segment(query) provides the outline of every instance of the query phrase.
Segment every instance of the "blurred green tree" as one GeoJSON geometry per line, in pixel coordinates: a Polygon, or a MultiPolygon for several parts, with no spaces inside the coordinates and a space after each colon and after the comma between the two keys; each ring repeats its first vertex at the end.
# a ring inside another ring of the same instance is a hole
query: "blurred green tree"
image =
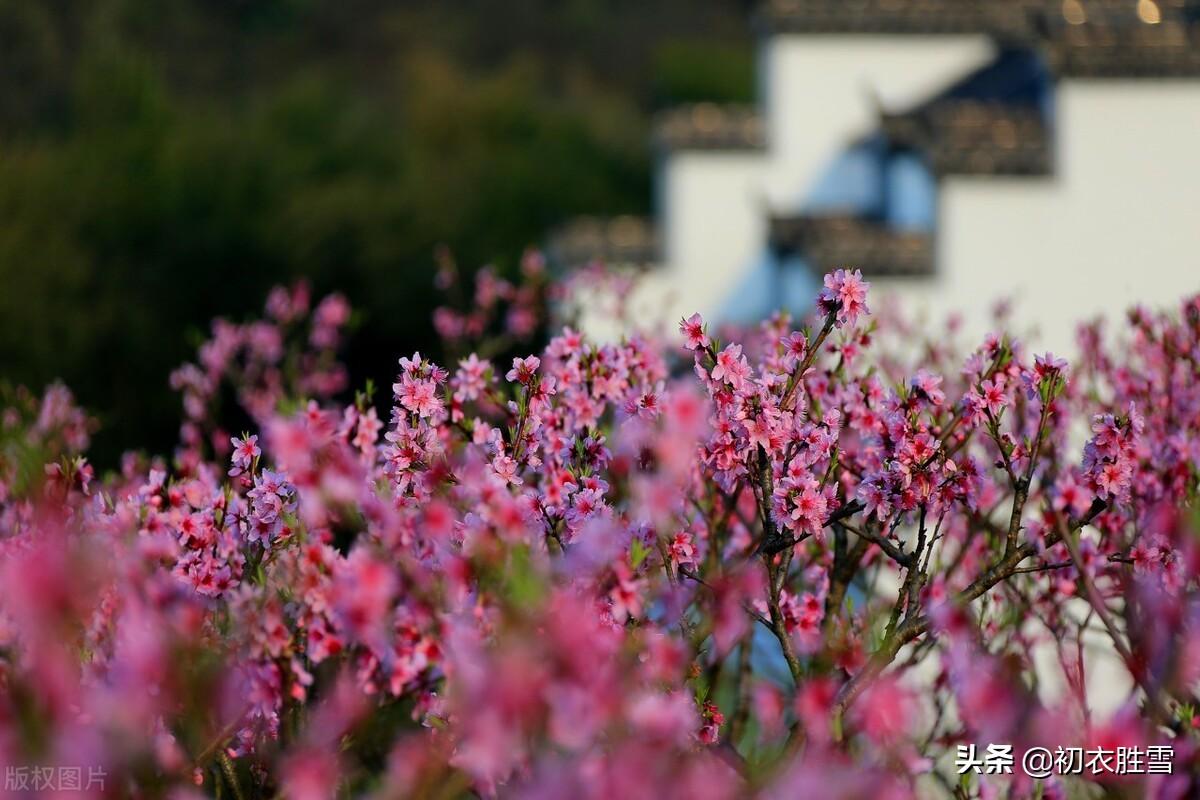
{"type": "Polygon", "coordinates": [[[102,423],[93,451],[111,466],[119,443],[135,442],[162,452],[173,442],[179,411],[167,387],[168,371],[191,355],[212,316],[241,317],[259,308],[270,285],[306,276],[316,291],[343,290],[363,315],[349,361],[354,378],[390,385],[389,369],[401,352],[435,347],[428,321],[433,304],[432,253],[439,243],[449,244],[465,267],[494,262],[503,271],[549,227],[574,214],[644,212],[650,197],[647,116],[654,105],[701,98],[744,99],[751,89],[743,3],[714,0],[666,0],[660,3],[530,0],[461,3],[286,0],[0,0],[0,378],[37,387],[61,377],[102,423]]]}

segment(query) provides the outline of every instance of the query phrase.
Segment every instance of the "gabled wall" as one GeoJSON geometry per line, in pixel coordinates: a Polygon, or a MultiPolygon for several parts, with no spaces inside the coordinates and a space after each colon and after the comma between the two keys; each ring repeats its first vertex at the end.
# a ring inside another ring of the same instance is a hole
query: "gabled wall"
{"type": "Polygon", "coordinates": [[[647,280],[641,294],[658,298],[655,303],[669,319],[696,311],[732,319],[755,315],[779,303],[767,258],[767,220],[769,213],[801,209],[829,167],[850,142],[875,130],[878,120],[877,99],[893,111],[906,108],[995,57],[993,44],[984,36],[840,36],[791,34],[766,37],[760,43],[760,108],[766,116],[768,147],[763,151],[672,151],[661,156],[657,175],[658,219],[665,248],[663,268],[647,280]]]}
{"type": "MultiPolygon", "coordinates": [[[[908,308],[938,322],[955,310],[963,314],[965,333],[975,338],[991,328],[991,309],[999,298],[1015,299],[1018,329],[1040,328],[1031,344],[1069,354],[1073,349],[1075,321],[1096,314],[1117,315],[1135,301],[1154,306],[1176,302],[1184,292],[1200,291],[1200,106],[1200,81],[1105,81],[1064,80],[1057,85],[1053,126],[1054,170],[1048,177],[947,177],[937,185],[936,269],[933,277],[900,279],[871,278],[877,303],[892,293],[908,308]]],[[[763,38],[760,47],[761,109],[766,117],[767,147],[763,150],[680,150],[664,153],[658,168],[658,222],[664,247],[664,264],[647,274],[634,294],[640,321],[670,323],[697,310],[714,320],[754,317],[785,304],[806,308],[810,298],[797,296],[819,282],[774,272],[767,255],[767,216],[810,209],[826,171],[846,147],[877,128],[878,100],[887,110],[901,111],[926,100],[994,57],[991,40],[980,36],[786,35],[763,38]]]]}
{"type": "Polygon", "coordinates": [[[1176,303],[1185,293],[1200,291],[1200,81],[1071,81],[1058,85],[1054,173],[1045,179],[948,177],[941,182],[937,243],[937,271],[935,279],[909,282],[873,280],[874,289],[896,292],[907,306],[938,320],[953,311],[964,312],[964,334],[980,335],[991,328],[989,311],[999,297],[1013,297],[1018,329],[1040,328],[1031,345],[1064,353],[1074,350],[1074,324],[1097,313],[1114,317],[1136,302],[1156,307],[1176,303]]]}
{"type": "Polygon", "coordinates": [[[878,129],[879,104],[888,111],[904,111],[995,58],[995,47],[986,36],[836,35],[783,34],[764,38],[760,44],[761,107],[766,116],[772,163],[767,186],[768,194],[779,210],[796,211],[827,165],[853,141],[878,129]]]}
{"type": "Polygon", "coordinates": [[[759,151],[683,151],[668,154],[659,165],[660,222],[666,263],[661,271],[674,308],[681,314],[703,309],[712,314],[720,310],[724,299],[734,292],[750,266],[764,250],[768,210],[762,190],[770,154],[759,151]]]}

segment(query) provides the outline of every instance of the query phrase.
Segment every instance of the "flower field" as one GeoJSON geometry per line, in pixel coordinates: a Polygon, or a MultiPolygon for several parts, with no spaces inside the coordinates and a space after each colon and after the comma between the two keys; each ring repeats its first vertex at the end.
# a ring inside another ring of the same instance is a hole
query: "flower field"
{"type": "Polygon", "coordinates": [[[1200,544],[1195,506],[1200,472],[1200,296],[1163,310],[1133,309],[1121,326],[1082,325],[1074,358],[1034,353],[1003,330],[960,352],[945,336],[922,337],[891,314],[872,315],[869,287],[856,270],[831,273],[808,319],[776,315],[755,326],[719,331],[695,314],[674,335],[598,343],[567,326],[552,330],[545,347],[499,359],[531,336],[544,305],[560,293],[529,258],[520,285],[482,273],[471,312],[438,311],[436,330],[462,356],[444,364],[402,349],[391,392],[352,389],[337,357],[352,310],[340,295],[314,302],[302,287],[274,291],[259,322],[217,322],[195,360],[170,376],[183,404],[180,443],[171,456],[128,455],[115,473],[100,476],[85,457],[93,422],[62,385],[0,401],[0,750],[10,796],[50,795],[37,778],[82,769],[83,796],[268,798],[509,796],[539,798],[1200,797],[1200,544]],[[1114,660],[1125,684],[1098,688],[1089,670],[1095,657],[1114,660]],[[1044,749],[1057,759],[1035,776],[1026,755],[1044,749]],[[1081,750],[1079,769],[1057,757],[1081,750]]]}

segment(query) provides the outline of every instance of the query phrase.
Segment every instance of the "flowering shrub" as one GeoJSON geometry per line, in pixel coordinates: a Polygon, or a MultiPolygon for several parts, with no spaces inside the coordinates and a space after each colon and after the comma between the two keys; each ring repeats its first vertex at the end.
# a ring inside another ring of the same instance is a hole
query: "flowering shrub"
{"type": "Polygon", "coordinates": [[[438,250],[438,267],[435,284],[453,303],[437,307],[433,313],[433,325],[447,352],[466,354],[475,349],[477,357],[489,357],[508,347],[528,343],[544,321],[547,306],[550,300],[562,300],[564,285],[547,282],[544,256],[536,250],[530,250],[523,254],[520,264],[521,282],[516,284],[496,275],[492,267],[485,267],[475,272],[473,292],[467,296],[456,262],[445,248],[438,250]]]}
{"type": "MultiPolygon", "coordinates": [[[[1098,324],[1082,328],[1077,361],[1028,354],[1015,339],[995,334],[964,355],[933,339],[906,360],[895,324],[872,321],[862,275],[841,270],[827,277],[809,328],[779,314],[725,343],[696,315],[681,322],[678,340],[598,344],[565,327],[540,352],[494,364],[475,351],[446,366],[417,354],[401,358],[386,424],[363,391],[346,407],[331,403],[345,378],[333,355],[350,310],[337,296],[310,307],[303,289],[272,294],[266,323],[216,326],[198,361],[172,378],[184,397],[185,425],[173,464],[128,457],[120,473],[98,481],[81,455],[88,425],[61,388],[50,389],[36,418],[14,407],[3,415],[5,439],[46,453],[43,480],[19,479],[8,455],[0,463],[0,753],[4,764],[98,767],[108,778],[94,795],[268,797],[511,795],[533,797],[1060,797],[1097,787],[1115,796],[1194,797],[1198,789],[1196,687],[1200,672],[1200,554],[1192,518],[1200,464],[1200,297],[1187,300],[1178,314],[1136,311],[1110,347],[1098,324]],[[956,767],[958,746],[1033,748],[1172,748],[1171,774],[1131,775],[1111,766],[1068,778],[956,767]],[[1128,678],[1102,703],[1087,671],[1098,635],[1128,678]],[[217,406],[227,384],[254,430],[230,433],[217,406]]],[[[442,311],[438,328],[461,344],[484,333],[488,321],[442,311]]],[[[511,286],[499,292],[527,311],[535,294],[511,286]]],[[[528,333],[525,310],[506,330],[528,333]]]]}

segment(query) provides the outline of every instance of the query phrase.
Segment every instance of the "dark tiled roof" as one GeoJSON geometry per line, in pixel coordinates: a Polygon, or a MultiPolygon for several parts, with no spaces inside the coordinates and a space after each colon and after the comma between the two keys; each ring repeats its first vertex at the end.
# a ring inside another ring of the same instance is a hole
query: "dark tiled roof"
{"type": "Polygon", "coordinates": [[[1025,26],[1025,6],[1030,5],[1028,0],[873,0],[767,0],[758,14],[760,27],[773,32],[829,33],[969,33],[1022,31],[1025,26]]]}
{"type": "Polygon", "coordinates": [[[595,262],[644,266],[655,264],[661,259],[659,240],[653,222],[643,217],[619,216],[614,218],[579,217],[570,221],[550,235],[547,245],[548,256],[557,264],[564,267],[580,266],[595,262]]]}
{"type": "MultiPolygon", "coordinates": [[[[1108,28],[1137,25],[1152,29],[1156,24],[1195,20],[1200,6],[1198,0],[1025,0],[1024,4],[1030,13],[1035,14],[1052,27],[1079,26],[1089,25],[1108,28]]],[[[995,3],[1003,0],[986,0],[995,3]]]]}
{"type": "Polygon", "coordinates": [[[1051,172],[1051,138],[1040,112],[1034,107],[962,100],[942,100],[905,114],[883,115],[881,122],[884,133],[892,144],[919,150],[926,154],[935,173],[939,175],[1045,175],[1051,172]]]}
{"type": "Polygon", "coordinates": [[[658,115],[655,126],[655,142],[660,147],[671,150],[753,150],[765,147],[765,124],[757,110],[750,106],[737,106],[703,103],[673,108],[658,115]]]}
{"type": "Polygon", "coordinates": [[[1111,77],[1200,77],[1200,28],[1179,22],[1163,22],[1152,25],[1107,27],[1084,24],[1065,26],[1051,41],[1046,49],[1053,71],[1062,76],[1102,78],[1111,77]]]}
{"type": "Polygon", "coordinates": [[[808,261],[817,275],[840,267],[854,267],[869,275],[908,276],[921,276],[933,274],[933,238],[930,233],[899,230],[879,222],[848,214],[844,215],[804,215],[771,217],[769,230],[770,244],[775,251],[784,254],[801,253],[808,261]]]}
{"type": "Polygon", "coordinates": [[[940,34],[969,33],[991,34],[1004,41],[1040,46],[1059,74],[1077,77],[1169,77],[1200,76],[1200,0],[767,0],[759,16],[761,25],[771,32],[940,34]]]}

